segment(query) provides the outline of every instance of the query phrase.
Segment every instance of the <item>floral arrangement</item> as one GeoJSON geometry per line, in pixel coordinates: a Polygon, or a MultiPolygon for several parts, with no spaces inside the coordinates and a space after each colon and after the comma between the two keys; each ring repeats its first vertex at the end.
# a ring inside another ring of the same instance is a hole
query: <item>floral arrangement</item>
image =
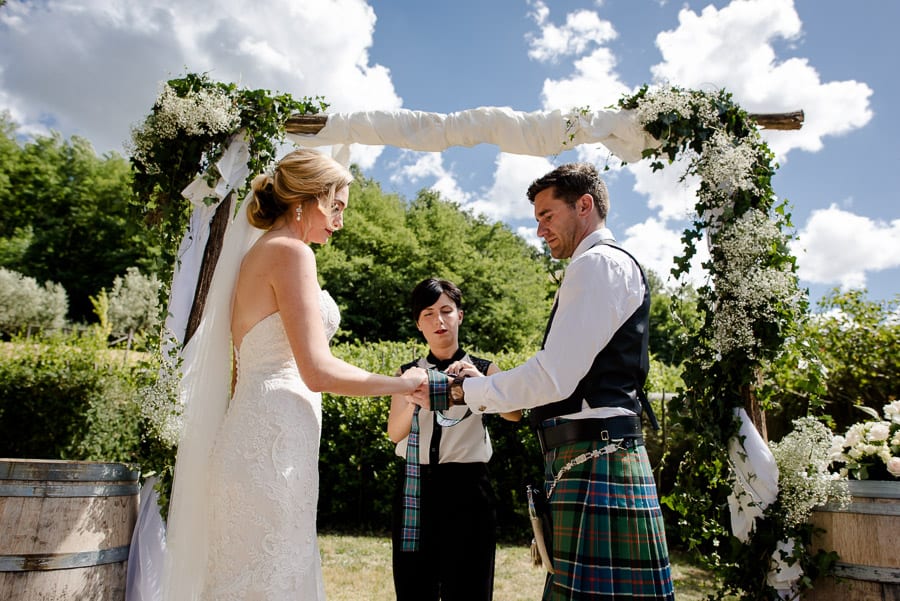
{"type": "Polygon", "coordinates": [[[205,74],[189,73],[183,77],[169,80],[164,84],[149,114],[142,123],[132,128],[131,139],[128,145],[133,174],[133,187],[136,202],[154,233],[160,237],[163,266],[160,279],[169,283],[179,243],[188,223],[192,207],[182,196],[181,191],[198,176],[204,177],[211,186],[220,178],[216,165],[234,135],[243,135],[247,140],[250,154],[248,183],[275,160],[278,146],[284,140],[286,120],[293,114],[316,114],[328,107],[321,97],[296,100],[288,94],[238,88],[235,84],[214,81],[205,74]]]}
{"type": "MultiPolygon", "coordinates": [[[[677,514],[681,540],[687,541],[723,581],[719,596],[735,595],[755,599],[780,599],[779,592],[759,576],[770,572],[773,554],[783,553],[783,541],[798,541],[787,560],[812,575],[821,571],[827,562],[810,556],[804,543],[812,535],[800,518],[825,488],[815,477],[807,490],[786,480],[777,501],[768,507],[746,544],[736,544],[729,530],[725,499],[732,489],[733,474],[727,458],[728,441],[737,435],[740,425],[734,410],[754,405],[762,365],[779,354],[805,314],[808,300],[799,288],[795,260],[788,247],[793,234],[786,202],[778,202],[771,181],[777,167],[752,118],[724,91],[683,90],[669,85],[653,89],[646,86],[619,101],[620,108],[632,110],[644,129],[661,143],[643,153],[654,171],[676,163],[685,169],[683,177],[696,176],[700,181],[692,224],[682,235],[684,250],[671,274],[677,279],[687,273],[700,241],[708,245],[711,259],[704,264],[708,281],[698,289],[698,309],[703,322],[685,343],[693,350],[682,375],[685,387],[671,405],[671,414],[690,439],[691,451],[681,460],[674,492],[660,501],[677,514]]],[[[821,445],[819,428],[806,424],[798,435],[805,438],[808,448],[803,473],[823,474],[821,445]]],[[[783,461],[789,461],[782,447],[783,461]]]]}
{"type": "Polygon", "coordinates": [[[838,437],[834,436],[829,428],[813,417],[805,417],[793,421],[793,430],[784,436],[781,441],[769,445],[779,470],[779,496],[785,526],[792,528],[803,527],[814,508],[831,500],[844,507],[849,503],[850,498],[845,476],[830,471],[834,442],[838,437]]]}
{"type": "Polygon", "coordinates": [[[883,406],[883,419],[873,409],[866,407],[858,407],[872,416],[873,420],[858,422],[850,427],[845,436],[835,436],[830,456],[837,466],[842,476],[858,480],[891,480],[900,479],[900,400],[895,400],[883,406]]]}

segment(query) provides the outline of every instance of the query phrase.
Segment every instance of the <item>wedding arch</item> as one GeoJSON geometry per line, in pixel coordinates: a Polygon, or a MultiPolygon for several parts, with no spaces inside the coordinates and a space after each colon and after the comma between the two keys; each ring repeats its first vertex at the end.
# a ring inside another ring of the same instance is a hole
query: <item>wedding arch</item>
{"type": "Polygon", "coordinates": [[[133,163],[137,190],[149,212],[164,211],[184,183],[169,177],[160,155],[174,156],[183,174],[196,176],[181,192],[191,203],[189,223],[183,236],[170,292],[167,327],[185,357],[203,320],[205,300],[238,193],[274,158],[273,140],[286,138],[299,146],[330,146],[338,161],[349,162],[349,144],[389,145],[412,150],[438,152],[454,146],[496,145],[503,152],[549,157],[583,144],[601,144],[626,164],[649,159],[655,171],[684,158],[686,173],[700,178],[693,223],[683,234],[684,254],[676,258],[675,277],[685,275],[700,240],[709,244],[708,280],[698,291],[703,324],[691,337],[693,353],[684,370],[685,389],[675,402],[685,428],[696,442],[693,453],[684,459],[678,485],[682,499],[670,501],[670,507],[700,533],[696,541],[716,544],[731,535],[711,523],[724,490],[728,492],[733,533],[743,544],[729,574],[731,592],[746,592],[755,598],[776,599],[797,586],[800,570],[812,567],[805,525],[784,521],[776,468],[767,449],[764,417],[755,395],[762,363],[775,357],[806,309],[806,300],[797,283],[796,263],[788,248],[792,226],[786,203],[777,199],[771,181],[777,166],[758,129],[800,129],[803,112],[752,115],[741,109],[727,92],[645,87],[619,100],[618,109],[522,112],[500,107],[484,107],[448,114],[406,110],[323,113],[327,106],[319,99],[296,100],[264,91],[247,91],[239,108],[229,105],[241,92],[231,84],[218,84],[201,75],[170,81],[143,126],[135,129],[133,163]],[[759,536],[761,520],[765,521],[766,537],[759,536]]]}

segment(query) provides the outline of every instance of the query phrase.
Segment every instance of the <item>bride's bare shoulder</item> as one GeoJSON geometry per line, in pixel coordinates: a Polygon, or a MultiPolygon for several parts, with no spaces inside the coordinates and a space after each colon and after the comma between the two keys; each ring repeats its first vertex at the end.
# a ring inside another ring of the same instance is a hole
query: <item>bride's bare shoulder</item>
{"type": "Polygon", "coordinates": [[[253,246],[247,253],[247,257],[254,261],[279,261],[314,261],[314,253],[310,246],[295,237],[274,232],[266,232],[253,246]]]}

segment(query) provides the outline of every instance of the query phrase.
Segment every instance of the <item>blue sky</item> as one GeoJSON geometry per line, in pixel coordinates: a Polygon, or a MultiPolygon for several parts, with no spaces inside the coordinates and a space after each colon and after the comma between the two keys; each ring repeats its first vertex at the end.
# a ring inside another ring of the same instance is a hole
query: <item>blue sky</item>
{"type": "MultiPolygon", "coordinates": [[[[893,64],[900,55],[895,23],[900,22],[900,3],[893,0],[862,0],[851,5],[833,0],[740,0],[708,2],[653,0],[558,1],[514,0],[427,2],[420,0],[264,0],[251,9],[236,0],[178,2],[114,0],[11,2],[0,8],[0,110],[7,109],[26,135],[54,130],[89,138],[98,152],[122,151],[131,126],[143,119],[164,80],[191,71],[209,71],[215,79],[303,95],[324,95],[335,111],[405,108],[445,113],[483,106],[507,106],[520,111],[606,107],[643,84],[668,83],[691,88],[727,88],[750,113],[804,109],[807,121],[799,132],[764,132],[782,165],[774,181],[777,195],[789,199],[800,239],[796,247],[802,281],[814,300],[833,287],[867,287],[870,299],[888,299],[900,293],[900,152],[895,142],[900,132],[895,108],[900,91],[893,64]]],[[[503,154],[489,144],[432,154],[377,147],[354,147],[353,159],[385,188],[411,199],[419,189],[432,187],[474,211],[505,222],[533,241],[533,220],[523,192],[531,180],[563,161],[588,159],[604,166],[610,154],[601,147],[582,147],[550,158],[503,154]]],[[[680,250],[679,237],[692,208],[691,187],[678,183],[674,168],[653,176],[643,164],[617,166],[608,172],[613,208],[608,222],[617,236],[649,267],[664,275],[680,250]]]]}

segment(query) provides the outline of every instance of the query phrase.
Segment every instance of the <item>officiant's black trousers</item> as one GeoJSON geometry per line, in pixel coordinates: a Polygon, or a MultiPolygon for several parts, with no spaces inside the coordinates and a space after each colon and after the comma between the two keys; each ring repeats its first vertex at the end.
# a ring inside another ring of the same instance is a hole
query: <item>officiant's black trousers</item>
{"type": "Polygon", "coordinates": [[[400,538],[402,514],[403,476],[400,480],[393,506],[393,577],[398,601],[486,601],[492,600],[496,538],[496,500],[485,463],[446,463],[435,466],[421,465],[421,531],[420,550],[416,552],[402,552],[400,538]]]}

